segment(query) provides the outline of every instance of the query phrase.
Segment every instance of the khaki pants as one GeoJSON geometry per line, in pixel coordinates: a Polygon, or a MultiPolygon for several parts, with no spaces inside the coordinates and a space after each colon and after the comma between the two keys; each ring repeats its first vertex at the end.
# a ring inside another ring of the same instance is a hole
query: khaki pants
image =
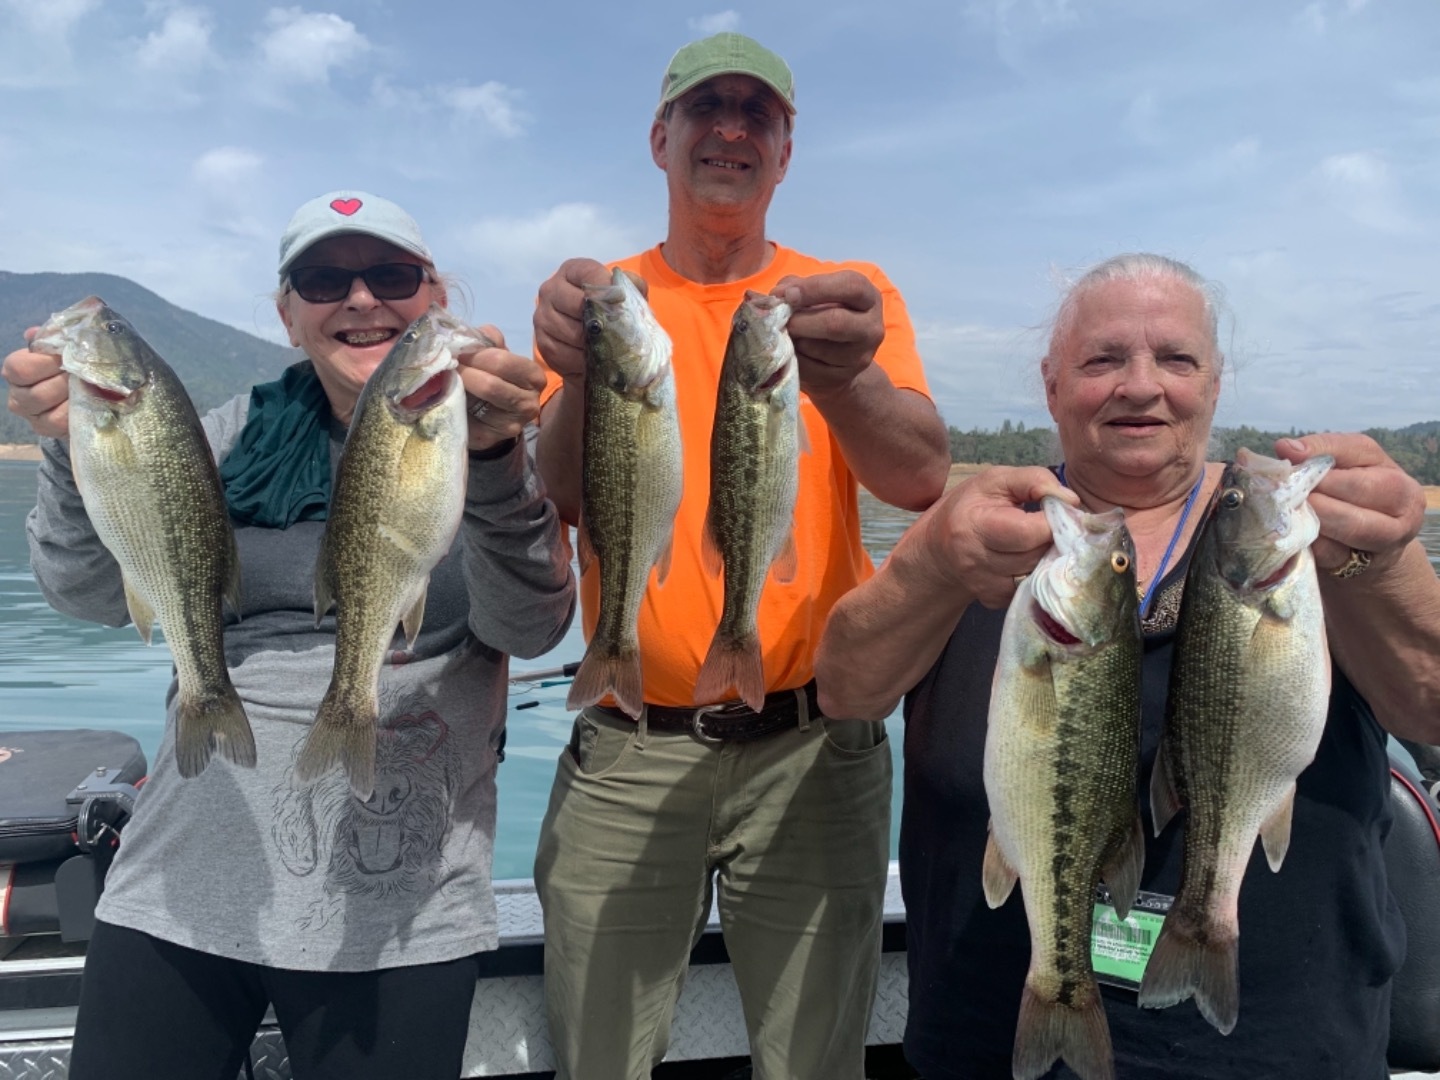
{"type": "Polygon", "coordinates": [[[560,1080],[645,1080],[666,1053],[673,1010],[686,972],[689,951],[705,923],[717,879],[720,920],[742,999],[756,1080],[863,1080],[864,1038],[875,993],[888,856],[891,761],[883,725],[802,716],[796,728],[744,743],[705,743],[687,734],[658,733],[590,707],[577,717],[570,746],[561,756],[537,852],[536,884],[544,912],[546,1010],[560,1080]]]}

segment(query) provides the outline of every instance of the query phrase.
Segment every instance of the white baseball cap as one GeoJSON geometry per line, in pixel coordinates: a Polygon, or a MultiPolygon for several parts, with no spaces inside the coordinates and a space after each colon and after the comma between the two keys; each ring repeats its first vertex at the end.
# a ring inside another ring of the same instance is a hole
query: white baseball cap
{"type": "Polygon", "coordinates": [[[304,203],[294,214],[281,238],[278,274],[283,277],[301,254],[318,241],[340,234],[361,234],[375,237],[411,254],[433,267],[433,258],[421,235],[418,225],[410,215],[394,202],[362,191],[343,190],[329,193],[304,203]]]}

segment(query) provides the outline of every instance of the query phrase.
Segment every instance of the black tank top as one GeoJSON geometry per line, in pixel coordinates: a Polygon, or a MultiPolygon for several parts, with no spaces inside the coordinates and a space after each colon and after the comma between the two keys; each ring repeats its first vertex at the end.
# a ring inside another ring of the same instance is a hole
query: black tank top
{"type": "MultiPolygon", "coordinates": [[[[1271,872],[1257,843],[1240,894],[1239,1020],[1230,1036],[1221,1036],[1189,1001],[1164,1010],[1139,1010],[1134,992],[1103,986],[1119,1080],[1385,1080],[1391,979],[1404,957],[1404,926],[1387,886],[1382,846],[1390,824],[1386,738],[1366,703],[1337,668],[1324,732],[1315,759],[1298,780],[1291,845],[1280,873],[1271,872]]],[[[933,669],[905,699],[905,767],[899,865],[908,927],[909,1008],[904,1050],[926,1080],[1010,1080],[1014,1033],[1029,956],[1029,936],[1019,888],[998,911],[987,908],[980,877],[989,813],[983,782],[983,750],[990,693],[1005,613],[975,605],[967,610],[933,669]]],[[[1181,868],[1183,815],[1154,839],[1147,786],[1163,723],[1174,627],[1188,554],[1167,576],[1145,633],[1141,803],[1147,846],[1142,889],[1175,896],[1181,868]]],[[[1073,1080],[1074,1074],[1060,1065],[1047,1076],[1073,1080]]]]}

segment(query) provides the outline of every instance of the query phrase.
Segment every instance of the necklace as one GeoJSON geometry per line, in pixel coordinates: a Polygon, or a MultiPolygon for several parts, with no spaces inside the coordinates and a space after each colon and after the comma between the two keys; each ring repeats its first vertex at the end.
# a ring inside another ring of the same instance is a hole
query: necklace
{"type": "MultiPolygon", "coordinates": [[[[1137,587],[1137,593],[1140,599],[1139,616],[1143,620],[1147,617],[1158,586],[1163,577],[1176,545],[1183,530],[1203,484],[1205,474],[1204,469],[1189,493],[1176,527],[1148,587],[1144,589],[1137,587]]],[[[1057,477],[1063,486],[1067,486],[1065,466],[1062,462],[1057,471],[1057,477]]]]}

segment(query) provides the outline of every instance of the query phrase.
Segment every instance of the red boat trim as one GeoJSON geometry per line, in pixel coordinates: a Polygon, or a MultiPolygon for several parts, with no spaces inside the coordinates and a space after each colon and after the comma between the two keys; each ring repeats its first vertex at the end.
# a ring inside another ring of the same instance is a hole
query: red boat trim
{"type": "Polygon", "coordinates": [[[0,889],[0,937],[9,936],[8,913],[15,871],[15,864],[0,864],[0,868],[4,873],[4,882],[3,889],[0,889]]]}
{"type": "Polygon", "coordinates": [[[1425,814],[1430,824],[1438,846],[1440,846],[1440,823],[1425,796],[1400,772],[1392,767],[1390,771],[1392,776],[1396,779],[1413,795],[1425,814]]]}

